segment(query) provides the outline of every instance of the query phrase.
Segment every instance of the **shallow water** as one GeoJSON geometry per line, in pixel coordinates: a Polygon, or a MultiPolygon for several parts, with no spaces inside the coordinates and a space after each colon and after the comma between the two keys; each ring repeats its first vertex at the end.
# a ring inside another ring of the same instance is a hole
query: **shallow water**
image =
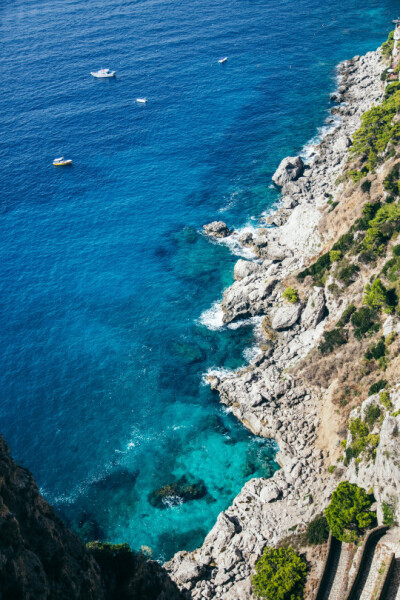
{"type": "Polygon", "coordinates": [[[203,223],[219,218],[236,227],[257,224],[257,217],[278,199],[269,178],[283,156],[298,153],[324,122],[335,83],[335,66],[339,61],[377,47],[386,37],[397,8],[394,1],[352,0],[323,6],[315,0],[301,0],[297,3],[258,0],[224,3],[220,0],[188,2],[97,0],[17,0],[0,4],[1,75],[0,118],[0,231],[1,429],[15,457],[32,470],[44,494],[83,535],[150,546],[156,558],[169,558],[175,550],[195,548],[249,477],[273,474],[275,443],[254,438],[222,408],[201,378],[210,367],[235,369],[244,363],[255,340],[251,323],[238,328],[209,328],[206,313],[231,281],[235,257],[225,245],[208,241],[200,232],[203,223]],[[183,476],[205,483],[208,493],[203,499],[161,509],[149,505],[148,493],[183,476]],[[103,66],[117,70],[116,80],[94,80],[88,73],[103,66]],[[51,160],[62,153],[74,160],[72,169],[53,169],[51,160]],[[148,97],[147,105],[136,104],[135,97],[148,97]],[[226,54],[229,58],[223,66],[216,61],[226,54]]]}

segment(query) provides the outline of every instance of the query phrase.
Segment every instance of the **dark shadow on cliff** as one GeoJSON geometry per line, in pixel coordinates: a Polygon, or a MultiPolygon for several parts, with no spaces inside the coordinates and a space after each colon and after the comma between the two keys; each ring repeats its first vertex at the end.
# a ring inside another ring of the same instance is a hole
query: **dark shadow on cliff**
{"type": "Polygon", "coordinates": [[[181,600],[185,598],[160,564],[131,551],[127,545],[113,546],[106,544],[96,544],[88,548],[70,531],[40,494],[32,475],[28,470],[17,465],[11,457],[7,446],[0,434],[0,600],[181,600]]]}

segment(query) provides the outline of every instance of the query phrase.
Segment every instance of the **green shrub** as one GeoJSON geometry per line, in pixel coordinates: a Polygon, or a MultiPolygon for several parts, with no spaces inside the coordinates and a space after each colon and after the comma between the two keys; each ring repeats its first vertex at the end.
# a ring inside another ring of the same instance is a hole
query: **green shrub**
{"type": "Polygon", "coordinates": [[[287,548],[276,548],[266,547],[262,555],[256,563],[255,568],[255,572],[252,577],[251,581],[255,595],[259,598],[264,598],[268,600],[303,600],[303,594],[307,571],[307,566],[305,561],[297,555],[291,547],[287,548]]]}
{"type": "Polygon", "coordinates": [[[382,379],[381,379],[370,386],[368,394],[371,395],[373,395],[377,393],[381,390],[385,388],[387,384],[387,381],[382,379]]]}
{"type": "Polygon", "coordinates": [[[367,460],[375,459],[376,449],[379,444],[379,435],[369,434],[369,428],[366,422],[365,422],[358,417],[350,420],[349,423],[349,428],[352,438],[351,444],[346,447],[344,463],[346,467],[352,459],[360,457],[360,455],[364,455],[367,460]]]}
{"type": "Polygon", "coordinates": [[[385,99],[392,95],[396,92],[400,90],[400,82],[396,81],[387,86],[385,90],[385,99]]]}
{"type": "Polygon", "coordinates": [[[362,530],[373,524],[376,518],[375,512],[368,511],[373,502],[373,496],[366,493],[364,489],[345,481],[340,483],[332,495],[332,499],[325,511],[328,524],[333,536],[340,541],[347,542],[355,541],[362,530]]]}
{"type": "Polygon", "coordinates": [[[359,266],[352,264],[340,267],[336,270],[335,275],[339,281],[345,284],[346,287],[351,284],[354,280],[356,274],[360,271],[359,266]]]}
{"type": "Polygon", "coordinates": [[[369,193],[371,186],[371,181],[367,180],[365,180],[361,185],[361,191],[364,193],[369,193]]]}
{"type": "Polygon", "coordinates": [[[355,337],[359,339],[363,337],[367,334],[379,330],[379,325],[376,321],[376,314],[371,308],[367,307],[362,307],[352,314],[351,318],[351,322],[354,329],[354,333],[355,337]]]}
{"type": "Polygon", "coordinates": [[[363,206],[362,213],[362,217],[357,221],[356,226],[358,230],[365,230],[369,227],[369,222],[374,218],[377,212],[381,206],[380,202],[373,203],[369,202],[363,206]]]}
{"type": "Polygon", "coordinates": [[[366,285],[365,290],[363,301],[364,303],[373,308],[382,308],[389,305],[390,300],[388,295],[388,291],[379,278],[376,278],[372,285],[368,284],[366,285]]]}
{"type": "Polygon", "coordinates": [[[365,412],[365,422],[369,425],[370,429],[372,429],[375,423],[379,418],[381,414],[381,410],[377,404],[370,404],[366,407],[365,412]]]}
{"type": "Polygon", "coordinates": [[[328,354],[336,348],[347,343],[347,334],[342,328],[336,328],[330,331],[325,331],[323,335],[323,341],[321,341],[319,345],[319,349],[322,354],[328,354]]]}
{"type": "Polygon", "coordinates": [[[394,48],[394,30],[389,33],[389,35],[387,41],[382,44],[382,46],[381,51],[383,56],[387,57],[391,56],[392,53],[394,48]]]}
{"type": "MultiPolygon", "coordinates": [[[[375,106],[363,114],[361,118],[361,126],[356,132],[353,137],[352,153],[361,156],[365,162],[365,166],[369,171],[373,171],[379,163],[380,157],[385,150],[389,142],[397,143],[400,131],[397,123],[392,122],[394,115],[398,112],[399,104],[399,91],[396,91],[384,100],[380,106],[375,106]]],[[[393,40],[389,43],[393,45],[393,40]]]]}
{"type": "Polygon", "coordinates": [[[319,281],[322,277],[327,269],[329,269],[331,264],[330,261],[329,253],[325,253],[325,254],[318,258],[316,262],[309,267],[304,270],[297,275],[298,280],[301,281],[307,276],[310,275],[313,277],[314,281],[319,281]]]}
{"type": "Polygon", "coordinates": [[[348,232],[345,234],[333,245],[331,250],[335,250],[333,251],[339,250],[343,253],[347,252],[352,246],[354,241],[354,237],[352,233],[348,232]]]}
{"type": "Polygon", "coordinates": [[[357,183],[358,182],[363,178],[365,174],[361,171],[355,170],[349,170],[347,174],[352,179],[353,183],[357,183]]]}
{"type": "Polygon", "coordinates": [[[331,264],[332,263],[340,260],[342,256],[342,252],[339,250],[331,250],[329,254],[331,264]]]}
{"type": "Polygon", "coordinates": [[[380,358],[385,356],[387,349],[385,343],[385,339],[386,338],[382,337],[381,338],[377,343],[378,344],[371,345],[370,347],[364,355],[367,360],[371,360],[373,359],[377,360],[380,358]]]}
{"type": "Polygon", "coordinates": [[[383,524],[392,527],[396,525],[397,525],[397,523],[395,517],[395,511],[394,506],[388,503],[384,502],[382,503],[383,523],[383,524]]]}
{"type": "Polygon", "coordinates": [[[343,327],[347,324],[348,324],[351,318],[351,317],[356,310],[356,307],[352,304],[350,304],[343,312],[338,322],[337,323],[337,327],[343,327]]]}
{"type": "Polygon", "coordinates": [[[393,246],[392,251],[393,255],[397,257],[400,257],[400,244],[393,246]]]}
{"type": "Polygon", "coordinates": [[[326,517],[324,515],[320,515],[315,518],[308,524],[306,532],[306,538],[308,543],[312,545],[319,545],[324,543],[327,541],[329,534],[329,529],[326,517]]]}
{"type": "Polygon", "coordinates": [[[398,277],[400,269],[400,260],[396,257],[393,258],[388,260],[384,265],[382,269],[382,274],[383,274],[387,277],[389,281],[394,282],[398,279],[398,277]]]}
{"type": "Polygon", "coordinates": [[[289,302],[291,303],[295,303],[299,301],[299,298],[297,290],[292,287],[289,287],[284,290],[283,294],[283,298],[289,302]]]}
{"type": "Polygon", "coordinates": [[[399,183],[399,164],[396,164],[391,170],[384,180],[383,182],[384,188],[386,191],[396,196],[399,194],[398,181],[399,183]]]}
{"type": "Polygon", "coordinates": [[[338,285],[338,284],[334,282],[328,285],[328,291],[333,294],[332,295],[336,296],[340,295],[341,291],[341,289],[338,285]]]}
{"type": "Polygon", "coordinates": [[[392,408],[392,404],[390,399],[390,395],[389,392],[385,391],[382,391],[380,395],[380,401],[383,406],[388,410],[389,410],[392,408]]]}

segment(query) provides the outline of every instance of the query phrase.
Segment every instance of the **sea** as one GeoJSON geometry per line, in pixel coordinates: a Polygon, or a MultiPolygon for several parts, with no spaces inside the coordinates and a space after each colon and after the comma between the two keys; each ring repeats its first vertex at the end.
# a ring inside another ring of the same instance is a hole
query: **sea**
{"type": "Polygon", "coordinates": [[[233,282],[233,265],[243,253],[238,246],[205,238],[202,224],[221,219],[236,230],[254,228],[279,199],[279,191],[271,185],[271,175],[283,157],[303,153],[329,129],[330,95],[336,87],[336,66],[341,61],[377,48],[386,38],[399,7],[393,0],[351,0],[323,3],[317,0],[174,0],[0,0],[0,429],[17,461],[32,472],[43,495],[85,542],[94,539],[127,544],[160,560],[167,560],[178,550],[196,548],[248,479],[271,476],[276,470],[276,442],[255,437],[232,416],[204,381],[209,370],[231,370],[245,366],[256,351],[255,321],[222,327],[218,303],[225,288],[233,282]],[[186,501],[177,491],[176,484],[203,489],[202,497],[186,501]],[[114,79],[96,79],[89,74],[103,67],[117,71],[114,79]],[[150,503],[152,491],[172,485],[161,504],[150,503]],[[54,168],[51,161],[60,155],[73,159],[72,167],[54,168]]]}

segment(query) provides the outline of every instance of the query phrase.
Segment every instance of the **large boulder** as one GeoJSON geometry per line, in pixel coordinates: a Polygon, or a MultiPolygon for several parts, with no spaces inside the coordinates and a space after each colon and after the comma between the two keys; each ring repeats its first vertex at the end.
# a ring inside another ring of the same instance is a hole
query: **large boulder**
{"type": "Polygon", "coordinates": [[[234,279],[238,281],[243,279],[249,275],[250,275],[259,269],[261,267],[256,263],[241,259],[236,262],[234,269],[234,279]]]}
{"type": "Polygon", "coordinates": [[[300,316],[302,310],[302,306],[299,302],[294,304],[283,305],[279,307],[273,312],[272,316],[271,325],[273,329],[278,330],[282,330],[287,329],[293,326],[298,320],[300,316]]]}
{"type": "Polygon", "coordinates": [[[222,238],[229,236],[231,232],[227,226],[223,221],[215,221],[210,223],[203,226],[203,228],[206,234],[213,237],[222,238]]]}
{"type": "Polygon", "coordinates": [[[287,157],[282,160],[278,168],[272,177],[275,184],[281,187],[291,181],[295,181],[303,174],[304,170],[304,163],[300,156],[294,157],[287,157]]]}
{"type": "Polygon", "coordinates": [[[302,314],[301,321],[302,324],[306,329],[316,327],[322,319],[324,315],[325,309],[325,299],[324,292],[323,288],[314,287],[314,289],[308,299],[307,304],[302,314]]]}

